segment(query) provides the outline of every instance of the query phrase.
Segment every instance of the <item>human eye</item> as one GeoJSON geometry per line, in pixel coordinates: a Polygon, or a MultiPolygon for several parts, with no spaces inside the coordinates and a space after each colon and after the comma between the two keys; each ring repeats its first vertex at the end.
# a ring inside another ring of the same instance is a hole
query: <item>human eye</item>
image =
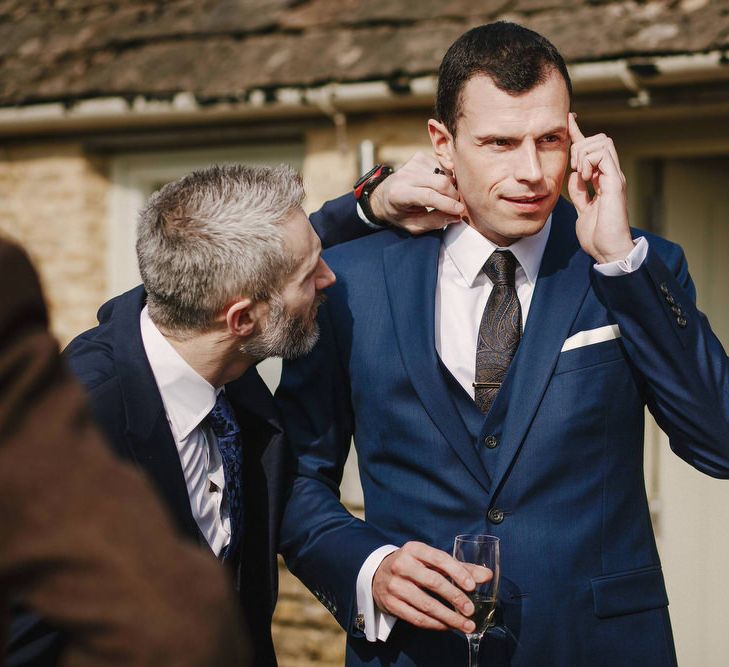
{"type": "Polygon", "coordinates": [[[541,143],[546,144],[559,144],[562,142],[563,138],[560,134],[548,134],[541,138],[541,143]]]}
{"type": "Polygon", "coordinates": [[[504,137],[491,137],[484,139],[480,145],[495,149],[507,149],[512,145],[512,141],[508,138],[504,137]]]}

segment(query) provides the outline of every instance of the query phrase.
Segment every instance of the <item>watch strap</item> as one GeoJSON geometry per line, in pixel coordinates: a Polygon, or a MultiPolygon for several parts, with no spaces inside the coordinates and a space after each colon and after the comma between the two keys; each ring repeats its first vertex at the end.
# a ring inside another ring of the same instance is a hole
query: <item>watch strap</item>
{"type": "Polygon", "coordinates": [[[389,165],[383,164],[378,164],[371,170],[361,177],[354,185],[354,191],[355,197],[364,215],[371,222],[383,226],[389,226],[388,222],[375,216],[372,210],[369,197],[377,186],[394,171],[389,165]]]}

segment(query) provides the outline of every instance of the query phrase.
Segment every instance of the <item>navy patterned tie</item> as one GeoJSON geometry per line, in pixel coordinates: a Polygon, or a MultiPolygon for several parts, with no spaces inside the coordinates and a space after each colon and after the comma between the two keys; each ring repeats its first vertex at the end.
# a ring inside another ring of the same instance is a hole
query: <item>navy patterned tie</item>
{"type": "Polygon", "coordinates": [[[484,310],[479,329],[476,354],[475,387],[475,402],[483,414],[487,413],[500,388],[520,341],[522,324],[521,309],[515,285],[515,273],[518,262],[510,251],[494,251],[485,263],[483,270],[493,283],[493,288],[484,310]]]}
{"type": "Polygon", "coordinates": [[[231,536],[229,545],[223,549],[220,555],[221,559],[226,560],[227,556],[233,554],[240,538],[239,534],[242,523],[241,480],[242,472],[242,449],[240,435],[240,429],[232,407],[224,392],[218,393],[215,405],[207,417],[207,421],[216,437],[223,464],[225,484],[225,491],[228,502],[231,536]]]}

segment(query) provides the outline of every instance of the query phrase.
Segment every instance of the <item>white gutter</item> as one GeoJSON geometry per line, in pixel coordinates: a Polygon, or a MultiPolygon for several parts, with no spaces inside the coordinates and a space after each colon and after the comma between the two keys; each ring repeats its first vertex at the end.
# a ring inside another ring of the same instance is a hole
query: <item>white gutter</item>
{"type": "MultiPolygon", "coordinates": [[[[174,124],[192,124],[308,116],[323,113],[332,118],[339,128],[343,126],[343,114],[354,112],[408,108],[431,104],[434,98],[437,80],[435,76],[425,76],[411,79],[408,93],[394,93],[385,81],[353,83],[335,83],[316,88],[281,88],[275,91],[275,100],[269,101],[263,89],[250,91],[246,100],[201,105],[191,93],[178,93],[169,101],[151,100],[139,95],[130,105],[123,97],[98,98],[80,101],[69,106],[57,103],[0,108],[0,133],[7,134],[122,128],[174,124]]],[[[674,85],[691,84],[729,79],[729,68],[720,50],[708,53],[572,64],[569,68],[576,96],[628,90],[634,94],[632,105],[650,105],[650,90],[674,85]]]]}
{"type": "Polygon", "coordinates": [[[575,95],[600,93],[627,90],[633,93],[634,97],[630,98],[629,102],[630,106],[646,106],[650,104],[650,94],[630,67],[627,60],[620,61],[585,63],[577,64],[569,69],[575,95]]]}

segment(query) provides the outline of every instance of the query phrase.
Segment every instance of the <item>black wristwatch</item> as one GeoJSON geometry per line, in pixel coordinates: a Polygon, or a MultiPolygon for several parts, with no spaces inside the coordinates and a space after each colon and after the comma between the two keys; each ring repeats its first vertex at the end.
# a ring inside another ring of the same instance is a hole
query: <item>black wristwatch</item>
{"type": "Polygon", "coordinates": [[[369,196],[379,184],[393,172],[393,168],[388,165],[382,164],[378,164],[371,170],[362,176],[354,185],[354,191],[355,197],[361,208],[366,218],[373,223],[386,226],[390,223],[375,216],[370,205],[369,196]]]}

